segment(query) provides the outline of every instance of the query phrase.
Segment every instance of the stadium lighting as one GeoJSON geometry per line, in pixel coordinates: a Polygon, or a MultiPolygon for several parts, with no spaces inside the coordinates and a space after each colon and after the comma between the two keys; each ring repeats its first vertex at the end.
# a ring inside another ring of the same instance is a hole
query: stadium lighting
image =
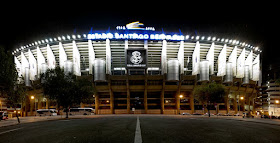
{"type": "Polygon", "coordinates": [[[186,35],[186,39],[189,39],[189,35],[186,35]]]}
{"type": "Polygon", "coordinates": [[[225,39],[223,38],[222,37],[221,42],[224,42],[225,39]]]}
{"type": "Polygon", "coordinates": [[[203,36],[202,35],[201,40],[204,40],[205,38],[205,36],[203,36]]]}
{"type": "Polygon", "coordinates": [[[199,40],[199,36],[196,36],[196,40],[199,40]]]}
{"type": "Polygon", "coordinates": [[[215,41],[216,39],[216,37],[214,37],[213,36],[212,41],[215,41]]]}

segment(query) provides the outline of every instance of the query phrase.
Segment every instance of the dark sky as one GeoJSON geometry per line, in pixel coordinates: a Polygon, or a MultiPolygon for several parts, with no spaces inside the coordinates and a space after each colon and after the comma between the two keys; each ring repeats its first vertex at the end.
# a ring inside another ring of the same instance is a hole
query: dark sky
{"type": "Polygon", "coordinates": [[[271,59],[280,61],[277,55],[279,51],[276,44],[277,38],[272,38],[279,30],[279,26],[277,21],[278,15],[272,10],[265,10],[265,5],[259,5],[258,7],[251,5],[218,6],[214,7],[209,5],[188,5],[184,7],[173,6],[173,5],[158,6],[154,4],[143,4],[138,7],[132,6],[115,6],[118,8],[105,7],[95,4],[88,4],[81,1],[82,5],[59,5],[54,3],[46,5],[42,4],[38,6],[31,5],[31,6],[22,5],[12,6],[8,11],[1,10],[2,19],[1,26],[1,38],[0,45],[8,49],[13,49],[26,44],[32,43],[33,41],[67,34],[88,32],[92,26],[94,30],[106,30],[110,27],[113,31],[117,25],[124,25],[130,22],[139,21],[145,24],[145,26],[152,26],[161,31],[162,27],[165,32],[179,32],[179,28],[183,34],[195,34],[209,36],[223,37],[227,38],[238,39],[262,48],[264,57],[264,62],[271,62],[271,59]]]}

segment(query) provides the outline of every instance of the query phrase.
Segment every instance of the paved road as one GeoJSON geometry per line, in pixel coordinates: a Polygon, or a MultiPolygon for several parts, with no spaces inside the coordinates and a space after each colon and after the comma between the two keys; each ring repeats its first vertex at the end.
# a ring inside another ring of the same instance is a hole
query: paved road
{"type": "Polygon", "coordinates": [[[0,142],[38,142],[42,143],[69,142],[80,142],[84,143],[91,142],[110,142],[131,143],[139,141],[139,136],[144,143],[151,142],[165,142],[167,143],[172,142],[176,143],[185,142],[258,142],[280,142],[280,125],[242,121],[234,119],[214,117],[209,118],[205,117],[187,116],[173,115],[175,116],[155,115],[98,115],[91,118],[83,119],[57,120],[53,121],[46,121],[9,126],[0,128],[0,142]],[[136,131],[137,123],[140,125],[136,131]],[[137,121],[137,116],[139,120],[137,121]]]}

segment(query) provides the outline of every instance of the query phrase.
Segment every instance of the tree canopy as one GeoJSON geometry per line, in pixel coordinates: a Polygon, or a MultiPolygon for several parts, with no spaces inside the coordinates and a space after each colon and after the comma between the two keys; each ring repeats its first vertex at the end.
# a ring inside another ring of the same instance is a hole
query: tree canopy
{"type": "Polygon", "coordinates": [[[225,95],[225,89],[223,85],[222,84],[218,84],[214,82],[209,83],[203,84],[199,86],[195,86],[194,93],[203,104],[203,105],[207,105],[208,113],[210,118],[210,114],[209,107],[208,103],[213,103],[222,102],[225,95]]]}
{"type": "MultiPolygon", "coordinates": [[[[68,108],[79,104],[83,101],[91,97],[93,93],[92,87],[91,86],[91,82],[85,79],[78,80],[76,76],[71,73],[69,73],[65,74],[63,70],[59,67],[58,67],[54,69],[48,69],[46,73],[42,75],[43,81],[43,91],[44,93],[48,98],[56,100],[58,106],[62,106],[67,111],[68,108]]],[[[66,117],[67,118],[68,117],[68,113],[67,112],[66,117]]]]}

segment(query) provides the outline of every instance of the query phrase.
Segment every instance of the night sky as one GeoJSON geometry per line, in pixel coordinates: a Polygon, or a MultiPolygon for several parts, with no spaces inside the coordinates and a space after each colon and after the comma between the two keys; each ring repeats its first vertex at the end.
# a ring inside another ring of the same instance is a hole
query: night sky
{"type": "Polygon", "coordinates": [[[83,7],[79,9],[82,5],[69,5],[65,6],[53,4],[36,6],[25,6],[21,5],[13,6],[8,10],[1,10],[1,37],[0,45],[9,50],[31,43],[34,41],[68,34],[70,35],[74,33],[78,34],[87,33],[93,27],[94,30],[102,30],[107,31],[109,28],[114,31],[116,26],[126,24],[135,21],[139,21],[143,23],[147,26],[155,27],[159,31],[163,30],[166,32],[179,32],[180,29],[183,34],[199,35],[202,36],[214,36],[222,38],[237,39],[261,48],[263,51],[263,61],[265,64],[280,61],[279,51],[280,47],[277,44],[277,37],[273,36],[279,32],[279,22],[277,22],[278,14],[273,12],[273,10],[264,10],[265,5],[254,6],[250,5],[236,5],[229,7],[228,5],[215,7],[206,5],[189,5],[185,7],[181,7],[170,5],[160,7],[154,4],[136,7],[120,7],[116,8],[102,7],[98,7],[98,5],[90,4],[86,8],[83,2],[83,7]]]}

